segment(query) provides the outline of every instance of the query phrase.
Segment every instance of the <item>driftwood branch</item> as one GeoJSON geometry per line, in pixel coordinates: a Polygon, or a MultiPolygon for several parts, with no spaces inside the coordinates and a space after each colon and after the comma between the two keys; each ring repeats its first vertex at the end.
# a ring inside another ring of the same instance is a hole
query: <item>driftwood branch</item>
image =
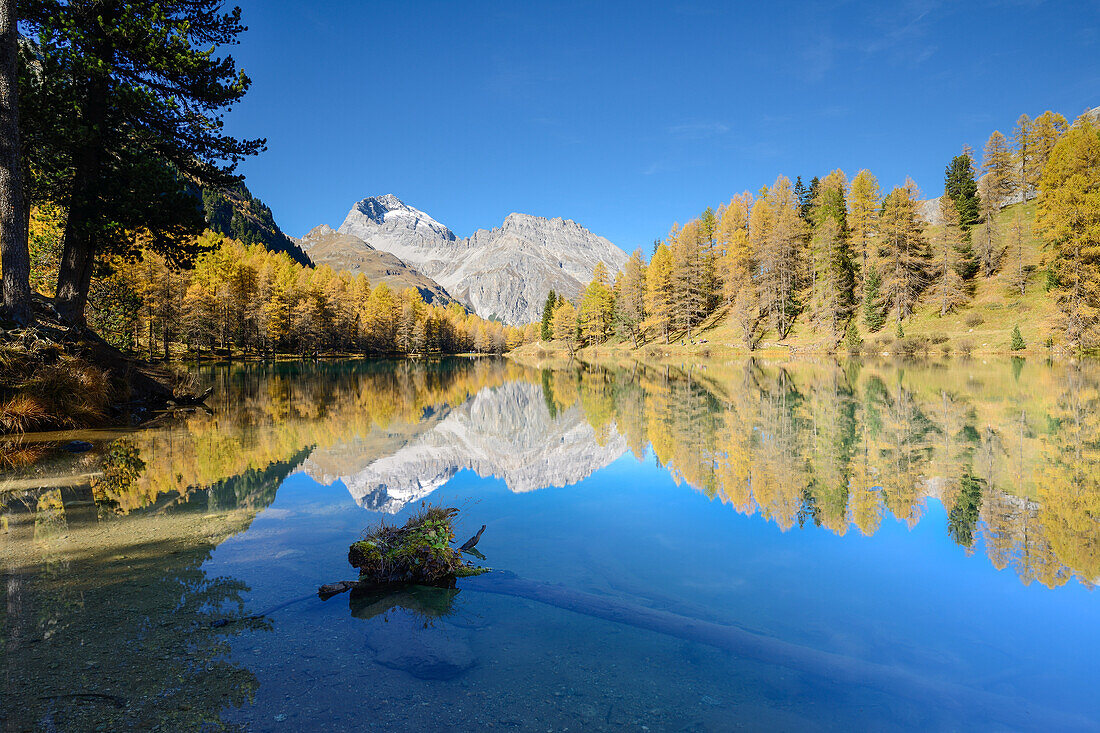
{"type": "Polygon", "coordinates": [[[468,551],[473,549],[477,544],[481,536],[486,529],[486,525],[482,525],[476,534],[459,548],[460,551],[468,551]]]}
{"type": "Polygon", "coordinates": [[[181,394],[173,396],[173,400],[177,405],[184,406],[194,406],[203,405],[208,398],[213,394],[214,388],[210,386],[199,395],[189,394],[181,394]]]}
{"type": "Polygon", "coordinates": [[[357,587],[359,581],[341,581],[320,586],[318,592],[318,596],[323,600],[328,600],[329,598],[357,587]]]}

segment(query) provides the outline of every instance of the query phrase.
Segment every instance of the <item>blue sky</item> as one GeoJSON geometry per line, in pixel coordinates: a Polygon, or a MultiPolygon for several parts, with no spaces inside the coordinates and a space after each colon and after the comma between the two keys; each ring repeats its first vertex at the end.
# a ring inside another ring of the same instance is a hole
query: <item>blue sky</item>
{"type": "Polygon", "coordinates": [[[391,192],[449,226],[460,236],[499,224],[510,211],[572,218],[630,251],[664,235],[673,221],[683,221],[747,188],[754,191],[780,174],[807,179],[839,167],[851,174],[866,166],[889,188],[911,174],[926,195],[940,194],[945,163],[967,142],[978,151],[994,127],[1009,133],[1019,114],[1056,110],[1070,118],[1100,103],[1100,2],[900,2],[765,3],[699,2],[300,2],[288,0],[239,0],[249,30],[233,53],[255,82],[248,98],[229,115],[227,128],[236,135],[268,137],[269,151],[241,166],[251,190],[271,206],[281,227],[296,237],[319,223],[338,225],[355,200],[391,192]]]}

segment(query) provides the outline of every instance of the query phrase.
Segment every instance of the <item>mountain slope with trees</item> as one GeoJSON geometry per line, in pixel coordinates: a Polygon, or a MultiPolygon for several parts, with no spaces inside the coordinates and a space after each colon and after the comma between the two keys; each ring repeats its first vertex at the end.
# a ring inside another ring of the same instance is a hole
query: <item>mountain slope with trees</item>
{"type": "Polygon", "coordinates": [[[285,252],[297,263],[308,266],[312,264],[310,258],[293,239],[284,233],[275,221],[271,209],[259,199],[253,196],[245,184],[241,183],[226,189],[203,189],[202,194],[202,203],[208,229],[236,240],[246,245],[261,244],[268,250],[276,253],[285,252]]]}
{"type": "Polygon", "coordinates": [[[1034,119],[1022,115],[1011,139],[994,130],[985,146],[981,168],[968,148],[946,164],[943,196],[925,203],[912,179],[886,193],[871,172],[861,169],[851,180],[840,169],[812,179],[809,188],[782,176],[755,194],[746,192],[682,225],[674,224],[669,234],[656,244],[648,264],[640,249],[613,282],[603,272],[572,304],[557,299],[544,315],[558,347],[571,353],[580,348],[633,349],[648,341],[648,350],[702,353],[763,348],[824,351],[923,352],[1019,351],[1044,347],[1072,351],[1100,349],[1100,131],[1094,109],[1071,124],[1060,114],[1047,112],[1034,119]]]}

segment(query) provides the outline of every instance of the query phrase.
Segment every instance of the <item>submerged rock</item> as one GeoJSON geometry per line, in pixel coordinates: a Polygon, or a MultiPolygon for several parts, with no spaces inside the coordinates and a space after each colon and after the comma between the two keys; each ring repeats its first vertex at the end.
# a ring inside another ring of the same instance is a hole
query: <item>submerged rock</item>
{"type": "Polygon", "coordinates": [[[74,440],[67,443],[63,446],[63,449],[70,452],[75,453],[87,452],[93,448],[93,444],[89,442],[81,440],[74,440]]]}
{"type": "Polygon", "coordinates": [[[465,640],[437,633],[430,634],[424,631],[407,634],[378,636],[368,643],[374,651],[374,660],[381,666],[407,672],[418,679],[446,680],[453,679],[477,664],[473,651],[465,640]]]}
{"type": "Polygon", "coordinates": [[[368,636],[367,645],[373,650],[375,663],[388,668],[403,671],[419,679],[428,680],[449,680],[457,677],[476,665],[476,659],[463,633],[455,629],[425,628],[416,628],[416,622],[410,617],[403,623],[385,625],[385,632],[379,631],[368,636]]]}

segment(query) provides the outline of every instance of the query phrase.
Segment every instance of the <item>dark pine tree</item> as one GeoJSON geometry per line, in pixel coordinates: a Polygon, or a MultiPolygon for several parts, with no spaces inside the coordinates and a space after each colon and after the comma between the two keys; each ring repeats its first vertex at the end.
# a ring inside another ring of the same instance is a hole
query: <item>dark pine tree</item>
{"type": "Polygon", "coordinates": [[[964,232],[965,239],[969,241],[971,228],[978,223],[980,216],[980,202],[977,191],[977,186],[974,176],[973,160],[965,153],[954,157],[945,170],[945,194],[952,199],[959,213],[960,224],[964,232]]]}
{"type": "Polygon", "coordinates": [[[552,323],[553,311],[557,303],[557,295],[554,290],[550,290],[544,305],[541,323],[541,339],[544,341],[549,341],[553,339],[552,328],[552,323]]]}
{"type": "Polygon", "coordinates": [[[265,149],[263,140],[240,140],[223,134],[223,111],[243,98],[251,82],[237,67],[232,56],[217,56],[218,47],[233,44],[244,29],[238,8],[223,12],[221,0],[162,0],[154,4],[119,0],[29,0],[20,5],[24,26],[34,34],[37,66],[44,74],[57,74],[69,87],[62,107],[41,106],[32,113],[52,124],[51,148],[38,151],[46,161],[66,161],[68,168],[54,194],[67,211],[56,296],[57,311],[67,320],[81,326],[94,266],[110,255],[137,256],[134,231],[147,232],[146,243],[180,265],[196,255],[194,237],[206,227],[199,188],[225,189],[241,180],[233,173],[238,162],[265,149]]]}
{"type": "Polygon", "coordinates": [[[801,202],[812,207],[814,201],[816,200],[820,190],[820,180],[818,176],[815,176],[811,178],[807,191],[805,202],[801,202]]]}
{"type": "Polygon", "coordinates": [[[799,203],[800,211],[800,215],[803,220],[808,221],[809,209],[807,205],[807,189],[802,180],[801,176],[797,176],[794,186],[793,191],[796,198],[799,203]]]}
{"type": "Polygon", "coordinates": [[[980,219],[980,201],[974,176],[973,162],[968,154],[964,153],[954,157],[945,170],[945,194],[951,198],[957,208],[962,234],[962,241],[958,247],[959,261],[957,272],[965,280],[970,280],[978,273],[979,264],[971,246],[971,229],[980,219]]]}
{"type": "Polygon", "coordinates": [[[836,290],[835,297],[832,304],[834,311],[830,314],[835,326],[849,320],[856,307],[855,287],[856,281],[856,266],[851,250],[849,234],[846,220],[847,208],[843,192],[838,188],[831,187],[822,194],[820,205],[813,210],[815,227],[823,227],[829,218],[835,223],[836,235],[832,249],[827,253],[826,262],[830,286],[836,290]]]}

